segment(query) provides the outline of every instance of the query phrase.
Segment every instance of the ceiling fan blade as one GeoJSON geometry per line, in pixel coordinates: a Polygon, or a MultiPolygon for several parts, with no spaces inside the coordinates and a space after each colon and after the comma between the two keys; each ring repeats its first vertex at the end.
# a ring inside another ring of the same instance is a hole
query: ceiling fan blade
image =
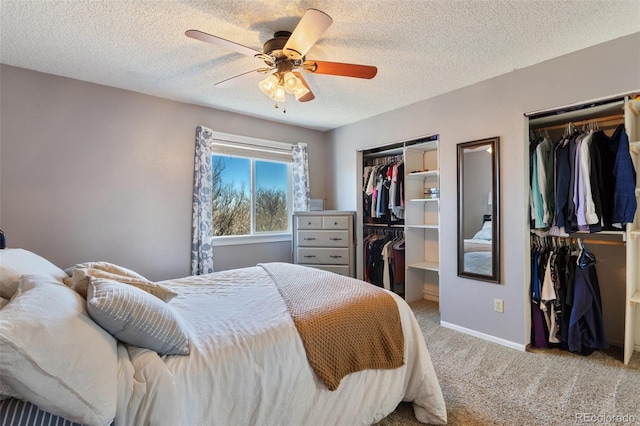
{"type": "Polygon", "coordinates": [[[294,71],[294,74],[299,78],[302,83],[309,91],[309,92],[298,99],[299,102],[307,102],[312,100],[315,99],[315,96],[308,85],[306,81],[300,72],[294,71]]]}
{"type": "Polygon", "coordinates": [[[250,56],[254,56],[257,54],[262,54],[262,52],[245,46],[219,37],[208,34],[198,30],[189,30],[185,32],[186,36],[191,38],[209,43],[231,50],[235,51],[242,54],[250,56]]]}
{"type": "Polygon", "coordinates": [[[229,78],[221,81],[214,84],[214,87],[219,88],[225,88],[237,86],[240,83],[248,80],[255,79],[262,77],[261,73],[264,73],[270,69],[260,68],[258,69],[252,70],[229,78]]]}
{"type": "Polygon", "coordinates": [[[319,74],[333,75],[367,79],[371,79],[377,75],[377,68],[374,66],[363,65],[344,63],[310,60],[304,62],[303,67],[304,70],[312,73],[319,74]]]}
{"type": "Polygon", "coordinates": [[[289,38],[282,50],[290,57],[300,58],[304,57],[309,50],[332,23],[333,21],[330,16],[316,9],[308,9],[303,16],[289,38]]]}

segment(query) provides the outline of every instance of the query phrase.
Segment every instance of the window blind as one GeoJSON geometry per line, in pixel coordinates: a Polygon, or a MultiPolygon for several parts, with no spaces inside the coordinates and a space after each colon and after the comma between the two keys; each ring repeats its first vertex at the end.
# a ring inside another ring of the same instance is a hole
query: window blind
{"type": "Polygon", "coordinates": [[[211,140],[211,152],[218,155],[227,155],[254,158],[273,161],[292,162],[292,145],[287,143],[280,142],[242,136],[213,132],[211,140]]]}

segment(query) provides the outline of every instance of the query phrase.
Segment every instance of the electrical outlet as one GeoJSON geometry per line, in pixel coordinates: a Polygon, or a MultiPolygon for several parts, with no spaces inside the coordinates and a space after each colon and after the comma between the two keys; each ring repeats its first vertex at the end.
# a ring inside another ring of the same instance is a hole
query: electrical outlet
{"type": "Polygon", "coordinates": [[[494,311],[496,312],[503,313],[504,311],[504,301],[501,299],[494,299],[494,311]]]}

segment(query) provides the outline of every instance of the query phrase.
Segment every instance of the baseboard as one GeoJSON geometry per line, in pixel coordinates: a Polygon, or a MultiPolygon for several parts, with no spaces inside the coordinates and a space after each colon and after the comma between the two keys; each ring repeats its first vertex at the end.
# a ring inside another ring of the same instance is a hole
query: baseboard
{"type": "Polygon", "coordinates": [[[526,351],[526,345],[513,342],[490,335],[480,332],[463,327],[443,321],[440,321],[440,325],[444,327],[464,333],[478,338],[505,346],[514,349],[518,350],[523,352],[526,351]]]}

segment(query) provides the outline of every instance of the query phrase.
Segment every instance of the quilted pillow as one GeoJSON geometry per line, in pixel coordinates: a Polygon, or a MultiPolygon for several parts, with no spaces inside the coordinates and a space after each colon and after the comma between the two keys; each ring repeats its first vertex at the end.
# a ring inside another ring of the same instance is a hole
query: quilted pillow
{"type": "Polygon", "coordinates": [[[119,340],[132,345],[153,350],[162,355],[189,355],[188,337],[178,318],[170,306],[154,296],[134,286],[124,284],[113,280],[98,278],[92,278],[89,283],[87,299],[87,309],[91,317],[106,330],[119,340]]]}
{"type": "Polygon", "coordinates": [[[0,296],[6,299],[10,299],[15,293],[18,287],[18,283],[21,276],[26,275],[39,275],[51,277],[61,282],[67,275],[64,271],[47,260],[32,252],[22,249],[0,249],[0,296]]]}
{"type": "Polygon", "coordinates": [[[109,424],[115,418],[117,399],[117,356],[115,339],[93,322],[87,314],[84,300],[74,291],[50,277],[25,276],[20,279],[17,294],[0,312],[0,377],[15,393],[46,411],[78,423],[97,425],[109,424]]]}
{"type": "Polygon", "coordinates": [[[90,278],[101,278],[108,279],[131,285],[139,288],[167,302],[177,296],[177,293],[162,285],[154,283],[141,275],[131,270],[108,262],[89,262],[76,265],[72,268],[72,277],[67,277],[64,281],[67,285],[75,290],[81,295],[86,298],[89,281],[90,278]]]}

